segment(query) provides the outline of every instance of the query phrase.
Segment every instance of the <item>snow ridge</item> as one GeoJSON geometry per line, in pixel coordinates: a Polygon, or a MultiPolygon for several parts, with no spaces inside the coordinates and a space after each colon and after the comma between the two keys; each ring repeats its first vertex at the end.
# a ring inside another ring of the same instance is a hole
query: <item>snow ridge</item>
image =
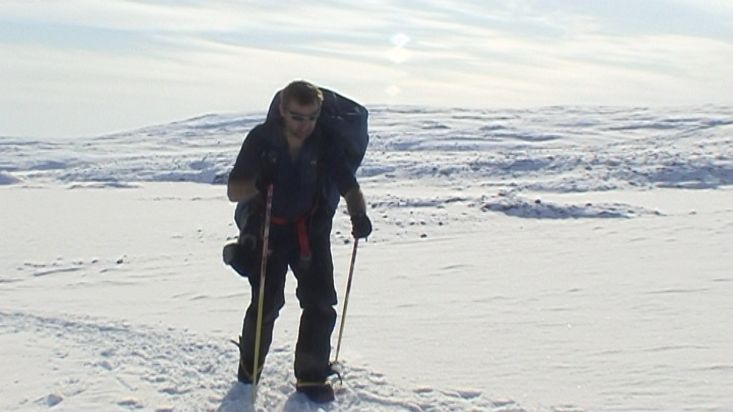
{"type": "MultiPolygon", "coordinates": [[[[580,192],[632,188],[677,187],[700,189],[733,185],[733,107],[707,106],[665,109],[590,107],[552,107],[522,110],[487,110],[371,107],[369,152],[359,172],[362,178],[380,181],[396,179],[413,180],[430,178],[448,185],[460,179],[489,180],[523,190],[566,192],[580,192]]],[[[178,122],[93,138],[82,138],[63,141],[28,141],[0,136],[0,184],[49,179],[65,183],[94,182],[113,185],[145,181],[224,183],[246,132],[263,120],[264,113],[240,115],[206,115],[178,122]]]]}
{"type": "Polygon", "coordinates": [[[630,218],[642,215],[653,215],[660,216],[662,212],[649,210],[641,207],[620,203],[588,203],[577,205],[569,205],[545,202],[538,198],[532,201],[521,197],[511,192],[502,192],[494,196],[481,207],[482,211],[495,211],[502,212],[510,216],[526,218],[561,219],[576,218],[630,218]]]}

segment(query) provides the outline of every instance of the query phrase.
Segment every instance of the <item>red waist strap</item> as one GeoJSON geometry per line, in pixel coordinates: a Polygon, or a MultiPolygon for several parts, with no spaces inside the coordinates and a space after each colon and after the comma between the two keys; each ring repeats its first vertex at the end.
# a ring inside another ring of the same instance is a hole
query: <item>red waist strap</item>
{"type": "Polygon", "coordinates": [[[272,224],[281,225],[285,225],[294,224],[295,226],[298,239],[299,252],[301,259],[310,259],[311,255],[310,247],[308,237],[307,220],[310,215],[310,213],[298,217],[295,221],[289,221],[283,218],[274,216],[270,219],[272,224]]]}

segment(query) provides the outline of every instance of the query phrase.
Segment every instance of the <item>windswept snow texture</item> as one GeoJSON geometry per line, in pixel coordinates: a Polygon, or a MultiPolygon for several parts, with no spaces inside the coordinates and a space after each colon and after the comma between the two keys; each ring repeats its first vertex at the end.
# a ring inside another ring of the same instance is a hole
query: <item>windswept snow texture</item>
{"type": "Polygon", "coordinates": [[[497,196],[493,196],[483,205],[482,210],[503,212],[507,215],[526,218],[566,219],[573,218],[630,218],[642,215],[660,215],[659,211],[653,211],[620,203],[604,203],[594,204],[589,202],[579,205],[563,205],[545,202],[538,198],[532,200],[524,199],[511,193],[500,192],[497,196]]]}
{"type": "MultiPolygon", "coordinates": [[[[574,192],[657,187],[713,188],[733,184],[733,108],[706,106],[680,109],[617,108],[611,107],[552,107],[529,110],[451,110],[375,107],[371,109],[370,123],[371,139],[369,153],[360,171],[361,178],[419,180],[428,178],[447,183],[470,180],[510,185],[520,190],[574,192]]],[[[0,136],[0,183],[5,184],[12,179],[50,179],[66,183],[91,182],[186,181],[204,183],[223,183],[246,133],[263,119],[263,115],[212,115],[100,137],[58,141],[30,141],[0,136]]]]}
{"type": "Polygon", "coordinates": [[[6,185],[18,183],[20,182],[19,179],[18,179],[13,176],[9,174],[4,172],[0,172],[0,185],[6,185]]]}

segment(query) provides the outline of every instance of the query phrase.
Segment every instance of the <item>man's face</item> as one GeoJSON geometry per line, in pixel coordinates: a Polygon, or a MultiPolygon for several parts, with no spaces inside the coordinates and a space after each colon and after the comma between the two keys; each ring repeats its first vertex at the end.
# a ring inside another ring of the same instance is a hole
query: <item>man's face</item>
{"type": "Polygon", "coordinates": [[[299,140],[304,140],[311,135],[315,127],[316,122],[320,113],[320,104],[316,103],[305,105],[298,104],[297,102],[292,101],[281,107],[280,111],[283,118],[286,136],[294,137],[299,140]]]}

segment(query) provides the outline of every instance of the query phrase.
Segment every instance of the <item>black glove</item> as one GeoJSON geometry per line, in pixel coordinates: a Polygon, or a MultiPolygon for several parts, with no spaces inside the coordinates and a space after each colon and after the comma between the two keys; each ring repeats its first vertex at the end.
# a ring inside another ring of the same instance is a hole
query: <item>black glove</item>
{"type": "Polygon", "coordinates": [[[372,230],[372,224],[370,220],[365,213],[362,213],[351,216],[352,230],[352,234],[354,238],[366,238],[371,234],[372,230]]]}
{"type": "Polygon", "coordinates": [[[242,214],[240,223],[241,225],[238,242],[245,252],[251,252],[257,249],[259,245],[260,237],[262,233],[262,225],[264,220],[265,206],[262,196],[258,195],[250,200],[242,214]]]}

